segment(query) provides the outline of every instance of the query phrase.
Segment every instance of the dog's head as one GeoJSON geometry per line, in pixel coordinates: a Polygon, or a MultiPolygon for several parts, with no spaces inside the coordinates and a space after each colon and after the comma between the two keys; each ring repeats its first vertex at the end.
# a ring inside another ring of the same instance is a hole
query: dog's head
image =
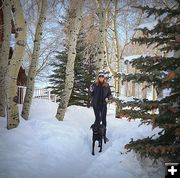
{"type": "Polygon", "coordinates": [[[91,130],[92,128],[93,133],[98,133],[99,127],[97,124],[92,124],[90,128],[91,130]]]}
{"type": "Polygon", "coordinates": [[[105,130],[105,126],[103,124],[97,125],[99,124],[92,124],[90,128],[91,130],[92,128],[93,134],[98,134],[103,135],[103,134],[105,130]]]}

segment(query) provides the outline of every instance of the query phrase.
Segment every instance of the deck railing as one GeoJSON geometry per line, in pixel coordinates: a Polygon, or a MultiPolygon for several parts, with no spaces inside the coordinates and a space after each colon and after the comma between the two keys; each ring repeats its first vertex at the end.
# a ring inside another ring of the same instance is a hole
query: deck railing
{"type": "MultiPolygon", "coordinates": [[[[57,97],[56,96],[56,95],[51,93],[51,90],[42,88],[35,88],[33,95],[33,98],[37,98],[50,100],[51,101],[56,102],[57,97]]],[[[17,90],[18,98],[19,98],[18,103],[21,104],[23,103],[26,91],[26,87],[24,86],[17,86],[17,90]]]]}

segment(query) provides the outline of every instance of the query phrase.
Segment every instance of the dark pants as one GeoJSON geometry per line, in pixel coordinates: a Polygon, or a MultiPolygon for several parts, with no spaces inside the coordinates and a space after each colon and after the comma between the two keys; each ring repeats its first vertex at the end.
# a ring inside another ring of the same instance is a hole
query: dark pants
{"type": "Polygon", "coordinates": [[[105,104],[101,105],[93,106],[93,108],[95,116],[95,122],[96,124],[100,124],[101,120],[102,122],[102,123],[105,127],[105,129],[107,124],[106,119],[107,110],[107,106],[108,105],[105,104]]]}

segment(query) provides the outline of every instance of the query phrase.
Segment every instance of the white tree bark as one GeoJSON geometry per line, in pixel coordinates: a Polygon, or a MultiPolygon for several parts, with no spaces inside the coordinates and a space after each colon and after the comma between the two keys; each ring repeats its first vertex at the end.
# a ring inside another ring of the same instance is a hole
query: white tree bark
{"type": "MultiPolygon", "coordinates": [[[[118,32],[117,27],[117,18],[118,6],[118,2],[119,1],[115,0],[115,4],[114,13],[112,21],[113,35],[113,45],[115,53],[115,69],[112,68],[109,64],[110,64],[108,58],[108,53],[106,58],[109,69],[109,70],[112,74],[113,78],[115,91],[115,95],[118,97],[120,94],[120,79],[121,78],[117,77],[117,73],[121,72],[120,71],[120,64],[121,50],[119,42],[118,32]]],[[[98,7],[99,7],[98,10],[104,12],[104,19],[103,19],[106,25],[105,26],[104,31],[105,35],[105,39],[103,40],[102,41],[105,41],[106,51],[105,49],[106,53],[108,48],[107,43],[107,28],[108,14],[107,16],[109,9],[109,3],[106,4],[108,4],[106,10],[102,10],[102,1],[97,1],[99,2],[98,7]]],[[[103,31],[101,27],[100,29],[100,33],[104,32],[103,31]]],[[[99,45],[101,45],[101,38],[100,37],[100,41],[99,45]]],[[[100,52],[98,51],[98,54],[102,54],[100,50],[100,52]]],[[[98,59],[104,57],[102,56],[100,57],[98,57],[98,59]]],[[[99,61],[99,65],[102,66],[102,65],[99,61]]],[[[103,27],[102,24],[104,23],[100,23],[101,26],[103,27]]],[[[99,21],[103,18],[99,19],[99,21]]],[[[101,49],[102,50],[100,47],[98,50],[101,49]]],[[[106,54],[105,51],[104,54],[106,54]]],[[[100,14],[102,14],[101,12],[100,14]]]]}
{"type": "MultiPolygon", "coordinates": [[[[107,66],[109,71],[112,75],[113,82],[113,86],[115,86],[115,81],[116,83],[115,78],[117,77],[115,77],[117,73],[116,72],[111,65],[110,57],[109,52],[109,48],[108,37],[107,30],[105,32],[105,48],[106,52],[105,55],[106,53],[106,58],[107,66]]],[[[107,16],[106,19],[106,29],[108,28],[107,24],[109,23],[107,23],[109,19],[109,14],[107,11],[106,16],[107,16]]]]}
{"type": "Polygon", "coordinates": [[[11,4],[10,0],[6,0],[5,2],[4,0],[2,11],[3,9],[3,22],[4,20],[3,27],[3,40],[2,45],[0,51],[0,115],[1,117],[5,117],[5,87],[4,89],[5,81],[5,74],[7,69],[9,54],[10,43],[11,29],[11,4]]]}
{"type": "Polygon", "coordinates": [[[23,10],[21,6],[20,0],[12,0],[11,2],[13,7],[14,15],[16,30],[16,34],[15,47],[12,58],[9,62],[5,79],[6,100],[7,120],[7,128],[9,129],[17,127],[19,123],[19,115],[17,103],[18,101],[17,90],[16,85],[19,69],[22,63],[23,57],[26,41],[26,23],[24,19],[23,10]]]}
{"type": "Polygon", "coordinates": [[[98,47],[97,52],[98,50],[98,70],[101,70],[102,71],[104,67],[105,57],[106,56],[105,41],[106,36],[105,34],[107,29],[106,28],[107,14],[106,16],[109,7],[109,3],[105,2],[107,3],[107,7],[105,8],[103,8],[103,1],[101,0],[97,0],[97,14],[99,21],[99,34],[98,47]]]}
{"type": "Polygon", "coordinates": [[[82,16],[82,12],[84,1],[85,0],[78,0],[80,1],[76,1],[74,9],[75,13],[74,13],[75,15],[69,37],[69,43],[68,58],[66,68],[66,72],[65,85],[64,92],[57,111],[56,118],[61,121],[64,119],[65,112],[68,105],[68,104],[73,87],[74,83],[74,65],[76,54],[76,48],[77,40],[79,32],[81,25],[82,16]]]}
{"type": "MultiPolygon", "coordinates": [[[[115,48],[116,55],[115,53],[116,61],[116,72],[119,73],[120,71],[120,49],[121,51],[120,47],[118,33],[117,24],[117,20],[118,4],[118,0],[115,0],[115,7],[114,11],[113,24],[114,38],[115,46],[116,50],[115,48]]],[[[120,81],[121,79],[117,77],[115,77],[115,94],[118,98],[120,94],[120,81]]]]}
{"type": "MultiPolygon", "coordinates": [[[[107,37],[106,35],[105,43],[106,55],[106,60],[108,68],[111,74],[114,76],[116,75],[116,74],[115,70],[111,67],[110,59],[109,52],[108,44],[107,37]]],[[[114,77],[113,78],[114,80],[114,77]]]]}
{"type": "Polygon", "coordinates": [[[31,106],[34,89],[35,79],[37,70],[39,54],[40,52],[40,47],[42,36],[43,25],[46,19],[47,10],[48,6],[48,4],[47,0],[41,0],[41,10],[36,28],[35,38],[34,42],[34,46],[32,56],[31,62],[28,74],[27,83],[26,93],[25,95],[22,112],[21,114],[24,119],[27,120],[29,116],[30,108],[31,106]]]}

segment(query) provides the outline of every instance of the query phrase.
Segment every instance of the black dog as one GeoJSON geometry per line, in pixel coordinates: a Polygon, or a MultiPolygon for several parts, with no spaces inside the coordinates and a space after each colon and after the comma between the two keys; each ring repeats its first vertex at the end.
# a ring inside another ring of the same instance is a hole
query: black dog
{"type": "Polygon", "coordinates": [[[103,124],[97,125],[99,124],[92,124],[90,128],[91,130],[92,128],[93,133],[92,142],[93,140],[92,145],[92,155],[96,155],[94,153],[95,141],[98,141],[99,145],[98,147],[100,147],[99,153],[100,152],[102,152],[102,141],[104,138],[104,143],[106,143],[106,129],[104,125],[103,124]]]}

